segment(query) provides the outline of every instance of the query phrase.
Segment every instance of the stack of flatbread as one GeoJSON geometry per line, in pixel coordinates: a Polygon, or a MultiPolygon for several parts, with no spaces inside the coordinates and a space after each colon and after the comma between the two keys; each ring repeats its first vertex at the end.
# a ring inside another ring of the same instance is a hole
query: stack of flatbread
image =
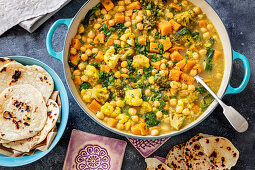
{"type": "Polygon", "coordinates": [[[55,127],[60,111],[58,104],[54,100],[49,99],[52,94],[54,86],[53,80],[49,73],[41,67],[36,65],[29,66],[25,66],[11,59],[0,57],[0,125],[0,145],[21,152],[28,152],[33,149],[45,139],[51,130],[55,127]]]}
{"type": "Polygon", "coordinates": [[[205,134],[200,133],[192,138],[186,143],[177,145],[172,148],[166,157],[165,164],[155,158],[148,158],[145,160],[147,164],[147,170],[206,170],[224,170],[231,169],[236,163],[239,157],[239,152],[231,142],[227,139],[223,137],[217,137],[205,134]]]}

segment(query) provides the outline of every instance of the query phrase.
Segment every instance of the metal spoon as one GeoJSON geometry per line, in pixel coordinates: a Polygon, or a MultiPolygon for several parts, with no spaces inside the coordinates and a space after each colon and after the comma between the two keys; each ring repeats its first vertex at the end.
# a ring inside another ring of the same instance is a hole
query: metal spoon
{"type": "Polygon", "coordinates": [[[201,77],[197,76],[194,77],[194,78],[207,89],[208,92],[216,99],[223,109],[223,113],[226,117],[234,129],[240,133],[245,132],[248,128],[248,123],[246,119],[237,111],[234,108],[230,106],[228,106],[221,101],[218,97],[206,84],[202,79],[201,77]]]}

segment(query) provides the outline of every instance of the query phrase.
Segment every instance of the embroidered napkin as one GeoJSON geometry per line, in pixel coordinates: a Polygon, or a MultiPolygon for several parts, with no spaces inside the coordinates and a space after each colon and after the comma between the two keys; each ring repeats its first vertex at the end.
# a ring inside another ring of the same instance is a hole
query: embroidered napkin
{"type": "Polygon", "coordinates": [[[151,140],[146,140],[130,138],[127,138],[130,142],[138,151],[141,155],[145,158],[149,156],[153,153],[169,139],[171,138],[166,138],[151,140]]]}
{"type": "Polygon", "coordinates": [[[94,170],[120,170],[122,163],[126,146],[126,142],[121,140],[96,135],[84,132],[77,130],[73,130],[71,135],[67,152],[63,168],[63,170],[69,170],[74,169],[81,170],[79,169],[94,170]]]}
{"type": "Polygon", "coordinates": [[[18,24],[19,24],[24,28],[30,32],[32,32],[36,29],[56,12],[69,2],[72,0],[0,0],[0,35],[2,34],[9,29],[18,24]]]}

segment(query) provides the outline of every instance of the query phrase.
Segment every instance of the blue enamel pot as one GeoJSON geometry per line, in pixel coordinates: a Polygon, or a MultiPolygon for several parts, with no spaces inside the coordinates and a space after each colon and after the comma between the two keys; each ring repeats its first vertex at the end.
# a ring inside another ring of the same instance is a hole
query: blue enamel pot
{"type": "MultiPolygon", "coordinates": [[[[70,91],[77,102],[87,115],[89,116],[100,125],[109,130],[120,135],[132,138],[145,139],[155,139],[164,138],[177,135],[182,133],[196,126],[212,113],[212,112],[218,104],[215,100],[200,117],[196,120],[190,124],[178,131],[174,131],[169,133],[158,136],[139,136],[124,132],[108,126],[98,119],[87,107],[82,100],[71,78],[72,77],[68,63],[68,53],[71,42],[71,40],[76,34],[80,23],[84,18],[87,12],[98,3],[101,1],[99,0],[92,0],[94,1],[89,1],[85,4],[83,6],[75,16],[74,18],[68,19],[62,19],[58,20],[53,24],[48,33],[46,41],[46,46],[49,54],[53,57],[61,61],[62,61],[65,73],[66,79],[68,83],[70,91]],[[59,52],[55,52],[52,47],[52,37],[55,31],[60,25],[65,25],[68,27],[68,31],[66,35],[65,43],[63,51],[59,52]]],[[[216,28],[218,32],[223,45],[225,60],[225,68],[222,82],[219,90],[217,94],[220,98],[227,94],[235,94],[239,93],[243,91],[247,85],[250,77],[250,68],[249,63],[246,57],[232,50],[230,40],[228,34],[224,25],[221,20],[217,14],[207,2],[203,0],[189,0],[193,3],[201,8],[205,12],[216,28]],[[243,80],[239,87],[234,88],[229,84],[231,76],[232,68],[232,62],[237,59],[242,61],[244,65],[245,72],[243,80]]]]}
{"type": "Polygon", "coordinates": [[[65,130],[67,124],[69,113],[69,103],[66,89],[65,88],[63,83],[55,71],[45,64],[35,59],[23,56],[8,56],[8,58],[15,60],[20,63],[24,65],[37,65],[42,67],[43,68],[50,74],[54,81],[54,91],[59,91],[59,93],[61,100],[62,107],[61,114],[61,122],[58,127],[58,130],[57,134],[49,148],[45,151],[37,151],[32,155],[28,155],[20,157],[8,157],[0,154],[0,166],[13,167],[15,167],[25,165],[33,162],[43,157],[51,151],[57,144],[61,138],[65,130]]]}

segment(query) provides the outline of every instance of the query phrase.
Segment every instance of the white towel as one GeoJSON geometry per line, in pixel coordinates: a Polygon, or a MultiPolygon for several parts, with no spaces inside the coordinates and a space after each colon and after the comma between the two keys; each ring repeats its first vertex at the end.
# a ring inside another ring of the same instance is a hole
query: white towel
{"type": "Polygon", "coordinates": [[[42,24],[64,6],[72,0],[0,0],[0,35],[2,34],[9,29],[18,24],[25,29],[30,32],[34,31],[42,24]]]}

